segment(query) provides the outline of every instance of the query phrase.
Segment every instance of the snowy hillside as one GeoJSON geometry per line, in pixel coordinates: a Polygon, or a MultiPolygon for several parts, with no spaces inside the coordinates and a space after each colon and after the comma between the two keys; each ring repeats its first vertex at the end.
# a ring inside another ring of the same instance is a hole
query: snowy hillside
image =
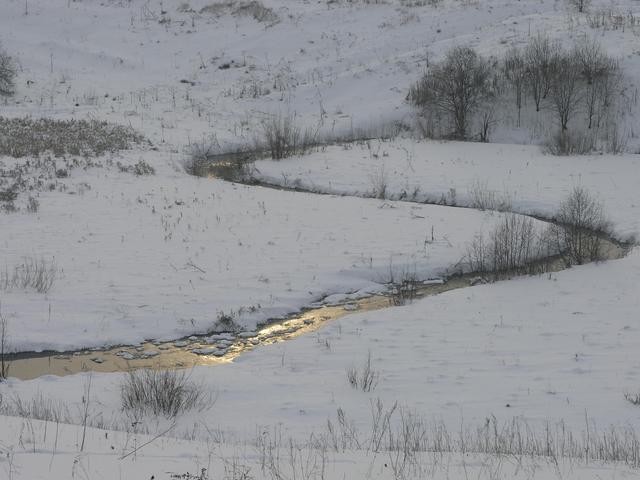
{"type": "Polygon", "coordinates": [[[636,478],[640,471],[640,385],[637,354],[640,271],[639,115],[640,5],[635,0],[589,2],[557,0],[220,1],[202,0],[3,0],[0,9],[0,480],[138,478],[195,480],[409,478],[565,479],[636,478]],[[597,43],[599,58],[616,64],[615,100],[600,93],[598,113],[585,111],[587,87],[571,101],[568,133],[563,133],[551,89],[538,112],[529,93],[518,110],[512,88],[498,83],[469,112],[469,141],[487,132],[488,143],[423,138],[431,110],[411,105],[410,88],[444,61],[453,47],[470,47],[497,74],[512,46],[525,51],[534,38],[545,38],[557,54],[597,43]],[[124,345],[136,354],[144,341],[173,341],[189,348],[188,336],[214,333],[212,343],[226,350],[240,338],[252,347],[215,365],[176,364],[166,373],[91,372],[103,360],[84,350],[124,345]],[[576,191],[586,192],[599,222],[587,226],[627,255],[595,255],[582,262],[554,256],[569,244],[559,240],[571,225],[550,225],[576,191]],[[417,300],[412,289],[472,270],[471,255],[498,256],[501,238],[528,262],[546,255],[561,271],[529,276],[519,258],[497,283],[483,270],[457,280],[460,288],[417,300]],[[311,307],[321,327],[276,343],[258,341],[255,330],[311,307]],[[39,362],[79,359],[57,375],[12,376],[11,358],[27,362],[43,349],[57,351],[39,362]],[[592,140],[589,154],[556,156],[549,152],[582,129],[592,140]],[[287,159],[273,154],[274,124],[302,142],[287,159]],[[201,160],[243,172],[225,180],[193,166],[201,160]],[[2,57],[15,72],[13,91],[3,92],[2,57]],[[322,307],[330,303],[347,314],[333,321],[322,317],[322,307]],[[380,293],[375,309],[358,306],[358,299],[380,293]],[[528,234],[514,241],[513,224],[528,234]]]}

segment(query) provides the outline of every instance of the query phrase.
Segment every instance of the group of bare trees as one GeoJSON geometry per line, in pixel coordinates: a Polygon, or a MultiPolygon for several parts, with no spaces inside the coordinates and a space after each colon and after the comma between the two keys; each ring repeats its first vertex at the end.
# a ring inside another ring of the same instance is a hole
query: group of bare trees
{"type": "Polygon", "coordinates": [[[551,58],[550,88],[549,88],[551,104],[557,115],[562,131],[567,131],[569,121],[577,111],[584,111],[588,129],[592,128],[595,122],[599,125],[610,112],[614,97],[621,87],[622,73],[618,62],[604,53],[596,41],[587,41],[568,51],[556,47],[551,58]]]}
{"type": "Polygon", "coordinates": [[[521,126],[521,110],[531,101],[536,113],[550,111],[558,124],[560,137],[566,135],[575,118],[576,128],[599,129],[611,118],[616,96],[622,91],[623,75],[618,61],[606,54],[595,40],[586,40],[567,50],[544,35],[537,35],[524,48],[512,47],[501,60],[483,57],[470,47],[455,47],[449,50],[442,61],[431,65],[419,81],[411,87],[408,99],[421,110],[422,119],[439,120],[439,136],[433,128],[429,128],[431,135],[462,139],[479,139],[487,142],[489,125],[495,121],[493,112],[499,100],[511,105],[513,95],[517,112],[517,127],[521,126]]]}
{"type": "Polygon", "coordinates": [[[532,218],[511,213],[504,215],[502,219],[487,236],[480,234],[469,244],[466,259],[469,271],[480,274],[486,278],[498,279],[524,273],[533,274],[547,271],[552,266],[553,258],[559,256],[563,261],[565,266],[579,265],[608,258],[608,247],[605,238],[610,231],[610,224],[605,214],[603,205],[599,199],[582,186],[576,186],[561,203],[553,219],[546,228],[536,228],[532,218]]]}
{"type": "Polygon", "coordinates": [[[447,52],[446,57],[442,62],[434,64],[429,70],[412,88],[410,92],[410,99],[414,104],[442,112],[450,116],[453,124],[454,132],[453,136],[457,138],[467,138],[472,115],[476,112],[483,102],[489,101],[494,94],[493,70],[490,61],[480,56],[471,47],[455,47],[447,52]]]}

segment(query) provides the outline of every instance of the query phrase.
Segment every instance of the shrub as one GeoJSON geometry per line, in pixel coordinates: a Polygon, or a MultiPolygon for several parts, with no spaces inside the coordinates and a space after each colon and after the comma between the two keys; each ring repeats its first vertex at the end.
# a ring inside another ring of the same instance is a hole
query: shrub
{"type": "Polygon", "coordinates": [[[35,396],[28,400],[16,395],[4,401],[0,395],[0,414],[10,416],[15,416],[32,419],[65,423],[72,423],[73,420],[68,408],[63,402],[54,400],[38,392],[35,396]]]}
{"type": "Polygon", "coordinates": [[[187,158],[184,163],[185,171],[191,175],[205,177],[209,175],[229,181],[243,181],[251,178],[252,165],[258,154],[245,146],[236,145],[222,146],[214,137],[213,139],[191,144],[188,149],[187,158]]]}
{"type": "Polygon", "coordinates": [[[205,14],[217,16],[222,15],[225,11],[230,10],[234,7],[235,2],[228,0],[229,1],[218,2],[206,5],[199,10],[199,14],[205,14]]]}
{"type": "Polygon", "coordinates": [[[155,169],[149,164],[143,160],[139,160],[133,167],[133,173],[138,176],[149,175],[155,175],[155,169]]]}
{"type": "Polygon", "coordinates": [[[232,310],[228,314],[222,311],[218,313],[217,318],[212,331],[217,332],[237,332],[242,330],[242,328],[236,321],[237,313],[232,310]]]}
{"type": "Polygon", "coordinates": [[[475,179],[468,188],[470,207],[481,210],[494,210],[503,212],[511,210],[512,203],[510,195],[506,192],[500,194],[490,189],[487,182],[475,179]]]}
{"type": "Polygon", "coordinates": [[[295,118],[292,114],[286,115],[279,114],[270,118],[262,123],[262,138],[257,140],[258,150],[266,149],[272,159],[277,160],[304,153],[309,149],[316,145],[316,136],[314,132],[309,129],[303,129],[299,126],[295,124],[295,118]]]}
{"type": "Polygon", "coordinates": [[[624,128],[622,128],[615,122],[611,122],[606,131],[604,142],[604,149],[607,153],[616,154],[621,154],[625,152],[628,144],[628,135],[624,128]]]}
{"type": "Polygon", "coordinates": [[[128,166],[118,162],[118,166],[121,172],[125,172],[132,173],[138,176],[155,175],[155,170],[149,163],[142,159],[140,159],[136,164],[128,166]]]}
{"type": "Polygon", "coordinates": [[[0,271],[0,290],[9,290],[14,289],[27,290],[32,289],[39,293],[46,293],[50,291],[57,277],[58,272],[58,268],[54,261],[48,262],[41,258],[29,257],[25,257],[20,264],[14,266],[11,270],[6,266],[4,271],[0,271]]]}
{"type": "Polygon", "coordinates": [[[384,165],[382,165],[380,169],[375,170],[370,176],[371,190],[371,194],[374,198],[383,199],[387,198],[387,194],[388,180],[384,165]]]}
{"type": "Polygon", "coordinates": [[[582,155],[590,153],[594,150],[596,143],[595,135],[590,132],[579,131],[577,132],[570,132],[565,130],[561,130],[548,138],[544,146],[544,151],[550,154],[559,156],[582,155]]]}
{"type": "Polygon", "coordinates": [[[406,267],[401,270],[398,274],[397,280],[395,280],[396,275],[392,272],[389,272],[395,281],[390,293],[390,301],[393,306],[400,306],[412,302],[416,297],[418,293],[418,288],[419,282],[414,265],[412,269],[406,267]]]}
{"type": "Polygon", "coordinates": [[[561,203],[556,218],[558,224],[553,230],[558,249],[564,252],[569,263],[579,265],[589,261],[595,261],[603,259],[603,242],[600,234],[608,229],[608,223],[604,214],[603,205],[583,187],[577,186],[572,191],[568,197],[561,203]]]}
{"type": "Polygon", "coordinates": [[[12,188],[9,189],[0,191],[0,201],[3,202],[12,202],[17,199],[18,193],[12,188]]]}
{"type": "MultiPolygon", "coordinates": [[[[315,128],[304,128],[296,124],[295,114],[276,114],[261,122],[259,132],[251,143],[220,143],[215,136],[190,144],[187,149],[183,165],[187,173],[197,176],[213,176],[231,181],[245,182],[251,180],[254,161],[263,157],[278,160],[297,155],[301,155],[328,145],[357,143],[372,140],[382,140],[396,137],[402,131],[411,128],[401,122],[386,122],[374,123],[342,131],[320,132],[320,125],[315,128]]],[[[376,188],[380,179],[372,179],[375,197],[384,191],[376,188]]]]}
{"type": "Polygon", "coordinates": [[[202,410],[210,406],[212,402],[211,397],[202,386],[192,381],[184,371],[161,370],[140,370],[129,373],[121,385],[121,400],[123,410],[133,413],[135,417],[150,414],[172,418],[182,413],[193,409],[202,410]]]}
{"type": "Polygon", "coordinates": [[[220,16],[224,14],[229,13],[235,16],[245,16],[250,17],[258,22],[267,24],[267,26],[272,26],[280,21],[278,14],[272,9],[266,6],[261,2],[257,0],[253,0],[238,2],[231,0],[224,1],[210,4],[205,6],[200,9],[200,13],[209,15],[220,16]]]}
{"type": "MultiPolygon", "coordinates": [[[[610,426],[600,430],[591,418],[585,417],[586,430],[572,431],[564,421],[556,422],[547,421],[539,422],[537,426],[519,416],[501,421],[494,415],[485,418],[481,423],[474,425],[459,425],[456,430],[449,430],[443,420],[433,420],[394,404],[386,408],[381,400],[371,401],[371,422],[367,433],[359,430],[342,409],[338,408],[336,422],[327,421],[327,444],[335,452],[366,448],[371,452],[388,452],[390,478],[428,478],[423,465],[416,453],[421,452],[431,454],[456,452],[466,456],[474,453],[501,457],[512,456],[520,461],[525,457],[531,457],[537,466],[542,461],[547,461],[554,465],[562,465],[565,460],[572,465],[578,464],[618,462],[636,470],[640,465],[640,445],[637,432],[633,426],[610,426]]],[[[491,474],[488,478],[497,478],[500,476],[491,474]]]]}
{"type": "Polygon", "coordinates": [[[255,0],[244,3],[240,3],[233,12],[234,15],[251,17],[259,23],[265,23],[270,26],[279,22],[279,18],[276,12],[272,9],[267,7],[259,1],[255,0]]]}
{"type": "Polygon", "coordinates": [[[544,269],[545,265],[537,265],[536,261],[550,255],[550,246],[545,233],[536,231],[532,218],[510,213],[504,215],[503,219],[485,240],[484,235],[478,235],[469,246],[466,258],[470,271],[485,274],[492,274],[495,279],[505,277],[513,273],[524,272],[532,273],[544,269]]]}
{"type": "Polygon", "coordinates": [[[370,351],[361,369],[354,366],[346,370],[348,383],[354,388],[362,390],[364,392],[372,392],[377,386],[379,378],[379,371],[372,369],[371,358],[371,354],[370,351]]]}
{"type": "Polygon", "coordinates": [[[37,213],[39,210],[40,204],[38,200],[34,197],[30,195],[28,198],[27,209],[28,213],[37,213]]]}
{"type": "Polygon", "coordinates": [[[640,393],[630,393],[628,392],[624,394],[624,398],[630,403],[637,406],[640,406],[640,393]]]}
{"type": "Polygon", "coordinates": [[[16,66],[14,61],[0,45],[0,96],[11,96],[14,92],[15,86],[16,66]]]}

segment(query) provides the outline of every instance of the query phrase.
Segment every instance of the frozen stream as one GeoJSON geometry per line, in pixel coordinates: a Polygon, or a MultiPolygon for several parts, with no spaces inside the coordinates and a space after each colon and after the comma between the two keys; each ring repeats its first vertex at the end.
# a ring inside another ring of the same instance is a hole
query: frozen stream
{"type": "MultiPolygon", "coordinates": [[[[166,342],[149,341],[140,345],[122,346],[63,352],[23,352],[4,356],[9,366],[8,375],[22,379],[31,379],[50,374],[63,376],[85,371],[116,372],[144,368],[166,369],[171,368],[188,368],[198,365],[215,365],[230,362],[241,354],[258,346],[279,342],[316,331],[326,322],[340,318],[351,313],[389,308],[402,302],[437,294],[455,289],[472,287],[480,280],[477,274],[471,273],[464,275],[411,284],[408,298],[399,299],[394,286],[390,286],[389,292],[342,303],[319,302],[307,309],[283,319],[275,319],[255,331],[231,331],[197,335],[166,342]]],[[[603,251],[606,259],[620,258],[626,254],[627,249],[612,238],[604,238],[603,251]]],[[[567,268],[565,262],[559,258],[543,259],[546,271],[558,271],[567,268]]]]}

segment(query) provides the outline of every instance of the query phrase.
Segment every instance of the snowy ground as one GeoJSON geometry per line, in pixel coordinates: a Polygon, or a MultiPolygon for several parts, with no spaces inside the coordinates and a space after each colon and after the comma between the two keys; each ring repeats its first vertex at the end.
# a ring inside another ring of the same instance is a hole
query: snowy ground
{"type": "Polygon", "coordinates": [[[534,457],[520,458],[505,456],[462,454],[418,454],[407,463],[393,454],[375,453],[370,451],[354,452],[315,450],[282,444],[270,450],[254,442],[235,445],[171,440],[130,433],[108,431],[49,423],[11,418],[5,420],[0,435],[0,472],[10,479],[48,480],[52,478],[80,478],[167,479],[184,478],[188,480],[217,479],[330,478],[356,478],[393,479],[399,476],[440,479],[460,478],[497,479],[549,479],[586,480],[608,478],[637,478],[636,470],[623,465],[607,464],[591,461],[588,465],[560,458],[556,460],[534,457]],[[23,449],[13,450],[5,445],[20,438],[23,449]]]}
{"type": "MultiPolygon", "coordinates": [[[[280,0],[263,2],[280,21],[256,21],[252,16],[233,13],[233,8],[205,9],[214,2],[207,0],[178,1],[140,0],[123,1],[9,0],[3,2],[0,18],[0,39],[6,49],[20,59],[20,75],[17,93],[2,109],[3,114],[107,119],[132,126],[144,132],[155,143],[167,143],[175,148],[207,137],[251,141],[259,132],[259,123],[271,113],[294,113],[302,124],[331,133],[397,120],[407,120],[412,110],[404,103],[408,86],[417,80],[429,60],[440,58],[453,45],[471,45],[484,55],[499,55],[513,45],[523,46],[538,32],[569,45],[595,37],[612,56],[622,59],[631,84],[625,98],[626,113],[633,114],[638,108],[634,93],[640,68],[638,52],[638,26],[591,28],[585,15],[577,15],[563,2],[556,0],[529,1],[493,0],[479,1],[444,0],[437,6],[409,7],[413,2],[295,2],[280,0]]],[[[530,115],[526,106],[521,128],[516,128],[514,112],[504,115],[493,141],[525,143],[541,141],[553,130],[549,115],[530,115]]],[[[591,11],[611,15],[638,14],[636,1],[594,0],[591,11]]],[[[628,131],[631,146],[638,144],[638,133],[631,120],[628,131]]]]}
{"type": "Polygon", "coordinates": [[[56,262],[59,277],[47,294],[12,289],[2,293],[2,311],[9,324],[12,350],[54,349],[67,350],[79,347],[135,343],[147,339],[170,339],[212,330],[219,315],[225,312],[250,331],[257,322],[289,313],[331,294],[364,290],[379,291],[390,279],[390,270],[415,269],[421,279],[440,275],[462,260],[468,240],[477,232],[489,230],[500,219],[500,215],[467,210],[356,198],[331,198],[236,185],[216,180],[194,178],[172,170],[168,156],[153,152],[143,155],[156,169],[156,175],[140,177],[107,169],[73,170],[66,192],[40,193],[40,210],[36,215],[24,212],[3,216],[3,260],[10,270],[25,257],[35,256],[56,262]],[[431,241],[432,227],[436,238],[431,241]]]}
{"type": "MultiPolygon", "coordinates": [[[[591,433],[606,431],[610,425],[637,429],[640,411],[624,399],[624,394],[638,392],[638,369],[636,349],[639,331],[634,322],[638,308],[637,286],[640,279],[640,257],[637,251],[624,260],[576,268],[546,277],[523,279],[454,291],[400,308],[349,316],[329,325],[316,336],[300,337],[290,342],[256,349],[229,365],[215,368],[197,367],[190,376],[216,390],[216,401],[209,410],[181,416],[169,435],[205,440],[209,438],[208,448],[217,450],[214,458],[248,450],[231,446],[233,442],[254,440],[257,431],[279,429],[283,438],[302,441],[312,432],[325,433],[327,418],[336,423],[336,410],[341,407],[363,439],[371,429],[371,401],[381,400],[387,409],[395,402],[427,422],[441,422],[453,431],[475,431],[494,415],[500,423],[515,418],[525,420],[544,437],[544,423],[564,421],[565,427],[581,437],[587,416],[591,433]],[[368,394],[350,387],[345,371],[353,365],[360,369],[369,354],[379,378],[376,388],[368,394]]],[[[148,473],[148,456],[164,455],[168,471],[205,464],[205,452],[183,458],[176,449],[181,445],[162,439],[134,465],[114,458],[135,441],[144,442],[137,435],[113,434],[83,455],[77,450],[82,427],[72,427],[64,455],[51,454],[54,424],[48,424],[48,448],[39,433],[33,446],[8,433],[0,441],[16,450],[15,463],[25,472],[48,471],[43,459],[54,462],[53,473],[72,466],[72,459],[80,458],[95,473],[103,461],[122,469],[139,468],[148,473]],[[27,453],[33,448],[41,455],[36,462],[27,453]],[[111,445],[119,451],[100,454],[111,445]]],[[[27,399],[39,391],[54,405],[63,405],[75,422],[82,422],[87,384],[91,383],[88,423],[127,430],[131,428],[119,408],[119,374],[85,374],[60,378],[48,377],[26,382],[11,380],[5,384],[3,393],[8,404],[17,396],[27,399]]],[[[161,433],[173,423],[146,417],[136,429],[161,433]]],[[[372,460],[361,452],[346,455],[352,468],[363,468],[372,460]]],[[[595,471],[609,479],[620,467],[610,466],[595,471]]],[[[339,455],[330,462],[339,472],[343,461],[339,455]]],[[[18,429],[19,420],[5,420],[11,429],[18,429]]],[[[204,444],[187,443],[192,450],[201,451],[204,444]]],[[[242,461],[249,464],[256,459],[250,456],[242,461]]],[[[533,478],[545,478],[544,469],[533,478]]]]}
{"type": "MultiPolygon", "coordinates": [[[[175,337],[211,329],[221,313],[232,314],[249,329],[258,321],[295,310],[328,294],[380,289],[391,269],[415,268],[424,279],[456,266],[473,235],[499,222],[499,213],[416,204],[425,200],[469,206],[480,191],[497,202],[507,197],[516,212],[551,214],[573,185],[584,185],[604,202],[616,236],[625,240],[639,235],[638,155],[559,158],[542,155],[538,147],[493,144],[416,142],[408,140],[329,148],[302,158],[256,164],[259,175],[270,181],[340,194],[323,196],[252,187],[187,176],[182,167],[185,145],[204,138],[252,141],[266,115],[290,111],[308,124],[333,132],[411,117],[405,90],[420,74],[428,57],[437,59],[451,45],[471,44],[484,53],[498,53],[540,31],[567,43],[596,35],[609,52],[623,58],[632,83],[638,81],[638,28],[596,30],[558,1],[445,1],[437,8],[392,2],[384,4],[266,1],[279,20],[260,21],[225,8],[200,11],[212,2],[61,0],[7,0],[0,8],[2,46],[20,59],[17,94],[0,107],[1,115],[104,119],[138,128],[154,145],[94,160],[101,166],[75,169],[52,190],[31,192],[40,200],[39,213],[0,214],[0,268],[13,266],[25,256],[54,260],[60,273],[49,293],[0,290],[0,300],[13,349],[65,348],[175,337]],[[118,170],[117,161],[129,166],[143,159],[155,168],[155,176],[138,176],[118,170]],[[390,200],[362,199],[383,183],[390,200]]],[[[284,443],[326,433],[328,418],[336,425],[339,408],[365,439],[371,425],[371,403],[398,404],[427,423],[440,422],[451,432],[483,427],[493,415],[500,423],[516,417],[544,436],[545,424],[563,421],[579,438],[610,427],[640,429],[640,410],[623,396],[640,392],[638,374],[640,254],[636,248],[625,259],[575,268],[555,274],[452,291],[401,307],[346,316],[311,336],[256,349],[224,366],[195,368],[189,375],[214,393],[215,401],[206,411],[188,412],[173,420],[127,416],[120,405],[121,374],[86,374],[2,382],[0,410],[15,414],[18,401],[36,399],[24,416],[47,416],[36,407],[51,406],[74,426],[0,416],[0,479],[75,478],[164,478],[208,468],[212,478],[275,478],[273,471],[263,471],[254,443],[268,432],[281,432],[284,443]],[[345,371],[361,367],[369,355],[379,381],[371,393],[351,388],[345,371]],[[82,448],[84,412],[90,427],[82,448]],[[250,475],[242,477],[239,465],[249,465],[250,475]],[[149,445],[121,460],[150,439],[149,445]]],[[[613,463],[451,454],[421,456],[421,469],[403,472],[410,478],[636,478],[639,470],[613,463]]],[[[326,458],[327,471],[286,471],[282,478],[395,478],[391,456],[351,446],[326,458]]],[[[523,130],[507,117],[492,139],[520,143],[543,140],[551,127],[547,120],[525,116],[523,130]]],[[[297,452],[316,462],[323,460],[308,445],[283,452],[284,464],[297,452]]],[[[637,2],[602,3],[592,7],[637,12],[637,2]]],[[[635,122],[626,124],[631,148],[638,143],[635,122]]],[[[17,161],[3,156],[4,167],[17,161]]]]}
{"type": "MultiPolygon", "coordinates": [[[[299,435],[321,426],[341,406],[362,428],[369,423],[369,399],[381,398],[387,405],[396,401],[426,417],[445,420],[448,425],[481,425],[485,417],[493,414],[502,419],[518,416],[538,421],[563,419],[576,430],[584,424],[585,411],[601,427],[640,421],[640,410],[626,401],[623,394],[638,392],[638,360],[635,354],[640,332],[635,321],[639,305],[637,290],[640,279],[640,255],[636,249],[627,259],[580,267],[548,276],[520,279],[453,291],[400,307],[351,315],[329,324],[318,333],[271,346],[260,347],[239,357],[231,364],[213,368],[197,367],[191,375],[217,390],[217,400],[210,412],[186,416],[180,426],[187,429],[195,422],[215,426],[232,436],[252,434],[256,425],[283,425],[285,430],[299,435]],[[378,385],[370,394],[352,389],[345,371],[353,365],[360,370],[370,351],[373,368],[380,373],[378,385]]],[[[50,399],[59,399],[73,411],[81,406],[81,385],[87,382],[87,374],[60,378],[50,377],[24,382],[11,380],[4,386],[9,397],[14,394],[29,398],[29,392],[45,389],[50,399]]],[[[119,419],[119,375],[93,374],[92,394],[101,418],[119,419]]]]}
{"type": "Polygon", "coordinates": [[[371,196],[384,182],[387,198],[471,206],[481,202],[498,204],[505,200],[514,211],[553,217],[559,205],[577,185],[584,187],[602,203],[616,236],[623,241],[640,235],[640,196],[635,186],[640,182],[640,155],[603,155],[560,157],[543,154],[539,147],[514,145],[402,140],[389,141],[372,141],[347,148],[335,146],[305,156],[277,161],[260,161],[256,163],[257,177],[271,183],[302,187],[313,191],[364,196],[371,196]]]}

